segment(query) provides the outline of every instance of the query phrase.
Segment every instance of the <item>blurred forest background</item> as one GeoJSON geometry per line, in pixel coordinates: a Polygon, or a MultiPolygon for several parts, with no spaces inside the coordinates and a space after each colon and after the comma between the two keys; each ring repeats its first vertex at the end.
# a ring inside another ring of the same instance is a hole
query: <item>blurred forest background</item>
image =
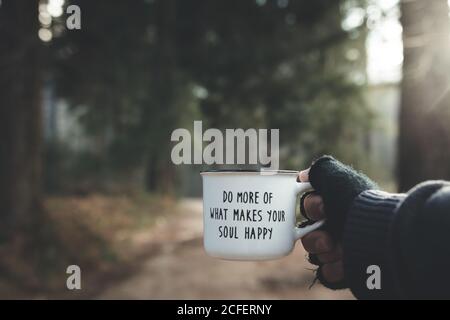
{"type": "Polygon", "coordinates": [[[191,128],[194,120],[203,120],[203,128],[280,128],[280,167],[284,169],[303,169],[320,154],[330,154],[366,172],[389,191],[404,191],[425,179],[450,179],[450,20],[447,0],[139,0],[132,1],[80,0],[1,0],[0,8],[0,296],[7,297],[41,294],[61,296],[65,282],[67,264],[78,264],[86,271],[92,288],[129,273],[127,266],[133,265],[149,249],[133,250],[134,237],[139,230],[148,235],[158,220],[177,215],[182,199],[201,196],[200,166],[174,166],[170,159],[170,134],[177,127],[191,128]],[[72,15],[65,10],[73,3],[81,9],[81,30],[68,30],[66,20],[72,15]]]}

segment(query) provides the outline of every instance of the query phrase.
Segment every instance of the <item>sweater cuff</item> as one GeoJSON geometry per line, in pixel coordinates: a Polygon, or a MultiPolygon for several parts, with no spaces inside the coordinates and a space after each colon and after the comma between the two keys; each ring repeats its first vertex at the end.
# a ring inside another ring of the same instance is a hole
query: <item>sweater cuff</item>
{"type": "Polygon", "coordinates": [[[347,217],[344,233],[343,244],[345,280],[355,296],[360,299],[384,299],[395,298],[392,273],[389,261],[389,253],[390,247],[389,243],[390,231],[396,209],[400,203],[407,195],[401,194],[392,194],[375,190],[368,190],[363,192],[354,200],[347,217]],[[374,270],[367,267],[373,265],[378,266],[380,271],[380,275],[379,279],[380,289],[376,288],[378,283],[373,276],[374,270]]]}

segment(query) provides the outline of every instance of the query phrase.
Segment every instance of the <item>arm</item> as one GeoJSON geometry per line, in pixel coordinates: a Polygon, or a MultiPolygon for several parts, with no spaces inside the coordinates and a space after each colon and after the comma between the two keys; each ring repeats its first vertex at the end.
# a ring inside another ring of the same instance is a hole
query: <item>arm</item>
{"type": "Polygon", "coordinates": [[[450,276],[447,271],[450,266],[450,183],[441,181],[429,182],[419,185],[407,194],[391,194],[376,190],[374,184],[366,177],[330,157],[324,157],[314,163],[309,172],[302,172],[299,178],[303,181],[309,179],[319,194],[305,197],[304,207],[308,216],[313,219],[319,219],[326,215],[329,222],[323,230],[312,233],[303,239],[304,246],[311,254],[311,261],[318,265],[318,278],[326,287],[335,288],[349,287],[357,298],[370,299],[415,298],[450,298],[450,276]],[[368,290],[366,283],[368,276],[367,267],[371,265],[378,265],[381,270],[381,290],[368,290]]]}

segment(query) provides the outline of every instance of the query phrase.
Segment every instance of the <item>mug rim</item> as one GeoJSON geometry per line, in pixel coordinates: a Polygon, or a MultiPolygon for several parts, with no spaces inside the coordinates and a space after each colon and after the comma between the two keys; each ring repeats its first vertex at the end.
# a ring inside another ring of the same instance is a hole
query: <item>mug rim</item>
{"type": "Polygon", "coordinates": [[[280,170],[266,169],[268,170],[262,169],[264,170],[256,169],[212,169],[208,170],[200,171],[200,175],[227,175],[231,174],[238,175],[250,174],[252,175],[267,174],[269,173],[279,175],[277,174],[286,175],[298,175],[300,171],[290,170],[280,170]]]}

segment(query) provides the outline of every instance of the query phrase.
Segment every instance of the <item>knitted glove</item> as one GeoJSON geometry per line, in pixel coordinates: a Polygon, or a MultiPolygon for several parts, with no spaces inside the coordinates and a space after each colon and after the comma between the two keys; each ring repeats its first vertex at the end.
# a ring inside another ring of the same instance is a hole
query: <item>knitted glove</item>
{"type": "Polygon", "coordinates": [[[341,241],[347,213],[353,201],[361,192],[371,189],[378,189],[377,185],[365,175],[356,171],[350,167],[342,163],[330,156],[322,156],[313,163],[309,172],[309,179],[311,184],[315,190],[315,192],[321,196],[323,200],[326,219],[323,229],[329,232],[335,241],[341,241]]]}
{"type": "MultiPolygon", "coordinates": [[[[378,188],[376,184],[365,175],[356,171],[350,167],[342,163],[330,156],[322,156],[313,163],[309,172],[309,179],[311,184],[315,190],[315,193],[322,197],[324,205],[324,210],[326,217],[326,221],[324,225],[321,229],[327,231],[336,242],[341,242],[347,214],[351,206],[354,199],[362,192],[366,190],[378,188]]],[[[346,287],[345,283],[336,283],[338,284],[327,283],[323,278],[321,271],[321,264],[315,255],[310,254],[309,259],[311,263],[319,266],[316,274],[319,281],[327,287],[333,289],[337,289],[346,287]]],[[[304,207],[302,201],[300,206],[304,207]]]]}

